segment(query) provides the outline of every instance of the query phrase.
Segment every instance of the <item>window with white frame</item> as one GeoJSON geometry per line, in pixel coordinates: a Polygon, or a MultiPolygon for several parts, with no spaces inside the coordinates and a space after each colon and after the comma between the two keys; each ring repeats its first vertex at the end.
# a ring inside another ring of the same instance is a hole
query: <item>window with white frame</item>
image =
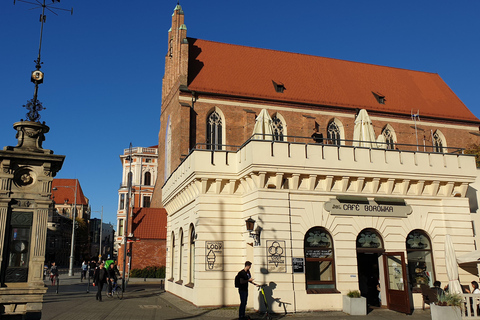
{"type": "Polygon", "coordinates": [[[280,141],[284,141],[284,124],[282,120],[276,115],[274,115],[272,119],[273,135],[273,140],[280,141]]]}
{"type": "Polygon", "coordinates": [[[432,139],[433,137],[433,151],[436,152],[443,153],[444,151],[445,144],[443,134],[438,130],[436,130],[433,134],[432,139]]]}
{"type": "Polygon", "coordinates": [[[327,127],[327,139],[329,143],[329,144],[340,145],[341,143],[341,132],[339,127],[335,120],[331,120],[327,127]]]}
{"type": "Polygon", "coordinates": [[[211,112],[207,118],[206,147],[210,150],[218,150],[222,149],[222,119],[217,111],[211,112]]]}
{"type": "Polygon", "coordinates": [[[151,185],[151,173],[147,171],[146,173],[145,171],[144,178],[144,185],[149,186],[151,185]]]}
{"type": "Polygon", "coordinates": [[[382,134],[384,136],[385,140],[386,149],[392,149],[392,151],[395,147],[395,134],[392,128],[388,125],[383,129],[382,134]]]}

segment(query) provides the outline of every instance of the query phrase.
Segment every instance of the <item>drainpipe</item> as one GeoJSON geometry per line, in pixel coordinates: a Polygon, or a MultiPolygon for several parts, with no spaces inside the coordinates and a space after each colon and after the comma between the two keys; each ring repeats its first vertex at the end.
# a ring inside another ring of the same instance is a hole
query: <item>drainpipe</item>
{"type": "MultiPolygon", "coordinates": [[[[287,192],[288,198],[289,220],[290,230],[290,241],[291,253],[292,263],[293,261],[293,244],[292,225],[291,206],[290,192],[289,191],[287,192]]],[[[292,267],[292,282],[293,298],[293,302],[294,312],[296,312],[296,303],[295,284],[294,273],[293,268],[293,264],[292,267]]]]}

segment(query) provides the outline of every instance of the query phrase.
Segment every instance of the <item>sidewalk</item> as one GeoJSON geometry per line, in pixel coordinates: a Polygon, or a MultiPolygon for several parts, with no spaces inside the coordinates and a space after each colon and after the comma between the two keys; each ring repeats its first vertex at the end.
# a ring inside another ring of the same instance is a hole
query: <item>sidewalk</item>
{"type": "MultiPolygon", "coordinates": [[[[122,301],[115,298],[107,298],[104,290],[102,303],[95,301],[96,287],[90,286],[89,294],[86,291],[88,282],[80,282],[78,277],[70,278],[64,275],[60,280],[59,293],[55,294],[55,287],[49,286],[47,293],[44,298],[42,319],[51,320],[67,319],[72,320],[91,320],[112,318],[117,319],[198,319],[238,319],[238,308],[198,308],[190,303],[160,289],[159,283],[151,282],[135,282],[128,285],[122,301]]],[[[391,320],[431,320],[430,310],[417,310],[411,316],[383,309],[375,309],[366,316],[351,316],[341,312],[311,312],[291,314],[276,314],[272,319],[316,319],[323,318],[345,320],[391,320]]],[[[249,310],[247,312],[252,319],[261,319],[262,315],[249,310]]]]}

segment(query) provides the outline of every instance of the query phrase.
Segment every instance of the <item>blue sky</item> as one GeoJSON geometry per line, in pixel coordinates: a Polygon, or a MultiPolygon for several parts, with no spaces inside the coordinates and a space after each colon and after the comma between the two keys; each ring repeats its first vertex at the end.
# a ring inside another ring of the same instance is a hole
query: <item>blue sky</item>
{"type": "MultiPolygon", "coordinates": [[[[42,49],[44,81],[39,90],[39,99],[47,109],[40,114],[50,129],[43,146],[67,157],[57,178],[78,178],[94,212],[104,206],[104,219],[115,223],[121,172],[119,156],[128,145],[148,147],[157,144],[160,125],[161,83],[164,71],[164,58],[167,51],[167,34],[176,0],[113,1],[63,0],[57,6],[68,9],[74,7],[74,15],[60,11],[58,16],[47,12],[42,49]]],[[[452,1],[437,0],[411,1],[308,0],[300,1],[278,0],[274,1],[182,0],[188,37],[334,58],[429,72],[438,73],[473,113],[480,118],[480,0],[452,1]]],[[[40,9],[28,10],[34,6],[25,3],[2,0],[0,4],[0,58],[2,62],[0,81],[0,147],[17,144],[12,123],[25,118],[26,110],[21,106],[34,95],[30,76],[38,51],[40,9]]]]}

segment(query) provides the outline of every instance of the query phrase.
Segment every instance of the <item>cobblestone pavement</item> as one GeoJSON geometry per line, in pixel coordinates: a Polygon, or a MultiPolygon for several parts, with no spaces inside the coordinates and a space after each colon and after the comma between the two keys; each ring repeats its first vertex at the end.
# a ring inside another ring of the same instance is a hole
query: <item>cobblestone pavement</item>
{"type": "MultiPolygon", "coordinates": [[[[87,294],[87,282],[82,282],[77,278],[69,278],[63,275],[60,279],[59,294],[55,292],[55,287],[49,286],[47,293],[44,297],[42,319],[49,320],[86,320],[109,319],[133,319],[137,320],[160,319],[236,319],[238,314],[238,308],[198,308],[179,298],[160,289],[160,284],[152,282],[141,282],[129,284],[122,300],[106,297],[104,290],[103,302],[95,301],[96,287],[90,286],[87,294]]],[[[422,320],[431,319],[429,310],[417,310],[411,316],[383,309],[375,309],[366,316],[351,316],[341,312],[314,312],[291,314],[278,314],[273,316],[274,319],[318,319],[323,318],[343,320],[386,320],[422,320]]],[[[250,311],[249,314],[252,319],[261,319],[263,315],[250,311]]]]}

